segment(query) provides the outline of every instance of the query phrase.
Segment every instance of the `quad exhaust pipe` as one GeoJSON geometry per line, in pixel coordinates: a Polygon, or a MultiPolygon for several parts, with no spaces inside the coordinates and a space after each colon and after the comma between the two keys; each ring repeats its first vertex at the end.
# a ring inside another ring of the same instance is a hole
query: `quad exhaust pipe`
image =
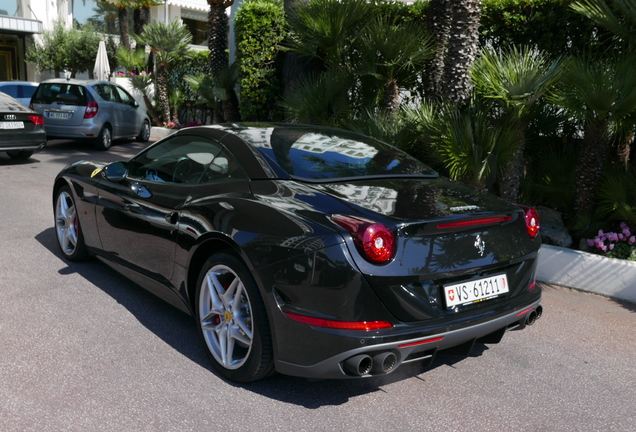
{"type": "Polygon", "coordinates": [[[397,365],[397,356],[392,352],[388,351],[374,354],[373,357],[366,354],[361,354],[351,357],[344,361],[343,366],[346,372],[352,375],[361,376],[371,374],[385,374],[391,372],[397,365]]]}

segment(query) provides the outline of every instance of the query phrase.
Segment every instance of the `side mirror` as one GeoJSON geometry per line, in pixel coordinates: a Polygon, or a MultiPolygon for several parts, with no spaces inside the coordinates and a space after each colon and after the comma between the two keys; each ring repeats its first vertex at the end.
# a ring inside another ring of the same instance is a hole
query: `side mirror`
{"type": "Polygon", "coordinates": [[[105,178],[111,181],[115,182],[119,182],[127,178],[128,172],[127,164],[124,162],[114,162],[104,167],[103,171],[105,178]]]}
{"type": "Polygon", "coordinates": [[[139,103],[135,100],[133,105],[134,105],[135,108],[138,108],[139,107],[139,103]]]}

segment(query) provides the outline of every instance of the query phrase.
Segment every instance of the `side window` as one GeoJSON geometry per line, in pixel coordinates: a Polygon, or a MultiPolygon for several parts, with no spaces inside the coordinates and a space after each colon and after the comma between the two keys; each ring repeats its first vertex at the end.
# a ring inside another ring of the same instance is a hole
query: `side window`
{"type": "Polygon", "coordinates": [[[106,101],[111,102],[119,102],[114,90],[114,86],[109,85],[105,84],[94,85],[95,90],[100,97],[106,101]]]}
{"type": "Polygon", "coordinates": [[[221,144],[202,137],[185,135],[169,138],[150,148],[133,159],[129,164],[129,177],[151,181],[193,185],[198,183],[207,169],[222,151],[221,144]]]}
{"type": "Polygon", "coordinates": [[[114,89],[117,93],[122,103],[134,106],[135,101],[133,97],[123,89],[119,87],[113,86],[114,89]]]}
{"type": "Polygon", "coordinates": [[[18,97],[19,97],[18,92],[18,87],[15,85],[6,85],[0,89],[3,92],[15,98],[18,97]]]}
{"type": "Polygon", "coordinates": [[[209,163],[206,170],[201,178],[200,183],[211,183],[228,179],[244,179],[248,177],[245,172],[232,155],[223,148],[220,153],[209,163]]]}

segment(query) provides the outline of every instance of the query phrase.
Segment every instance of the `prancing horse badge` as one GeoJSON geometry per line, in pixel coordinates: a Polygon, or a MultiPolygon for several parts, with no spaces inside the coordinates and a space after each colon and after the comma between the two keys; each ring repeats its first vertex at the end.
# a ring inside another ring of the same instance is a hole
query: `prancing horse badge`
{"type": "Polygon", "coordinates": [[[478,234],[475,241],[474,245],[477,249],[481,257],[482,256],[483,257],[484,256],[485,248],[485,241],[480,238],[482,237],[478,234]]]}

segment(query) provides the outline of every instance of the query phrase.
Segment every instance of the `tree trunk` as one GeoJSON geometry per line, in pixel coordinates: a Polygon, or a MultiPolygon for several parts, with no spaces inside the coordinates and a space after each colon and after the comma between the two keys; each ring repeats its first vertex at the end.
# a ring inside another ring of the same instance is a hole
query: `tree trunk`
{"type": "Polygon", "coordinates": [[[481,10],[481,0],[454,0],[451,6],[451,25],[445,62],[442,97],[458,103],[465,103],[469,97],[473,86],[468,72],[478,53],[479,33],[481,10]]]}
{"type": "Polygon", "coordinates": [[[519,192],[521,180],[523,176],[525,167],[524,159],[525,145],[525,125],[519,125],[516,140],[518,144],[516,149],[512,154],[510,160],[506,166],[504,167],[502,177],[499,182],[499,193],[500,197],[513,203],[517,203],[519,198],[519,192]]]}
{"type": "Polygon", "coordinates": [[[121,45],[128,49],[132,48],[131,47],[129,35],[128,14],[128,9],[125,7],[118,7],[118,16],[120,37],[120,41],[121,45]]]}
{"type": "Polygon", "coordinates": [[[399,108],[399,86],[397,82],[393,77],[385,83],[384,88],[384,108],[387,113],[394,114],[398,112],[399,108]]]}
{"type": "Polygon", "coordinates": [[[609,150],[609,141],[607,136],[604,131],[604,124],[600,121],[592,121],[585,129],[585,135],[576,170],[576,194],[574,206],[575,211],[580,214],[589,214],[594,208],[597,184],[601,176],[601,173],[607,159],[609,150]]]}
{"type": "Polygon", "coordinates": [[[425,96],[430,99],[440,99],[442,92],[442,82],[444,71],[444,64],[445,56],[450,30],[451,20],[450,7],[451,1],[447,0],[430,0],[429,5],[427,19],[427,28],[429,33],[435,42],[436,50],[434,57],[430,60],[425,68],[425,72],[423,77],[425,96]]]}
{"type": "Polygon", "coordinates": [[[227,53],[228,45],[228,40],[227,36],[228,28],[228,19],[224,6],[216,6],[210,5],[210,10],[208,14],[208,47],[210,52],[209,57],[209,61],[212,73],[217,74],[228,68],[229,62],[229,58],[227,53]]]}
{"type": "Polygon", "coordinates": [[[162,114],[162,119],[164,123],[168,123],[171,121],[169,100],[168,93],[169,79],[169,75],[168,70],[166,66],[162,64],[157,64],[157,70],[156,83],[158,100],[162,114]]]}

